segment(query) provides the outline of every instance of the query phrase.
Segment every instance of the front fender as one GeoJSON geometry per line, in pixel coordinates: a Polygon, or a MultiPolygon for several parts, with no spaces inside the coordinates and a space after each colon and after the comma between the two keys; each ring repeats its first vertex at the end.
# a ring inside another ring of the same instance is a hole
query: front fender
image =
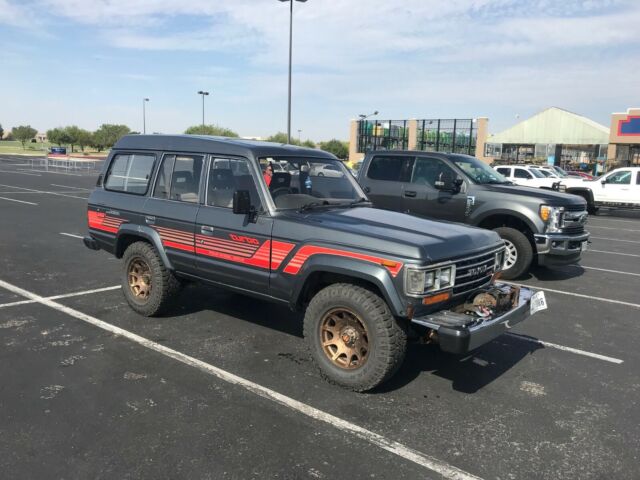
{"type": "Polygon", "coordinates": [[[154,246],[164,265],[169,270],[173,270],[172,264],[167,256],[160,237],[157,231],[150,227],[141,225],[127,224],[122,224],[117,233],[115,254],[117,258],[121,258],[124,253],[125,245],[129,245],[128,239],[132,237],[138,237],[146,240],[154,246]]]}
{"type": "Polygon", "coordinates": [[[533,212],[524,205],[520,205],[513,203],[509,209],[496,209],[488,205],[486,209],[481,208],[474,212],[469,219],[469,223],[474,226],[478,226],[486,219],[493,216],[510,216],[518,219],[525,223],[533,233],[538,233],[544,231],[544,224],[541,219],[540,220],[536,213],[532,221],[531,217],[533,212]]]}
{"type": "Polygon", "coordinates": [[[314,273],[332,273],[350,277],[370,283],[376,286],[391,310],[394,316],[402,317],[407,315],[406,306],[398,292],[397,285],[401,285],[401,273],[394,279],[386,268],[372,263],[355,259],[325,255],[315,255],[307,260],[298,274],[299,279],[295,284],[290,301],[293,308],[297,305],[308,281],[314,273]]]}

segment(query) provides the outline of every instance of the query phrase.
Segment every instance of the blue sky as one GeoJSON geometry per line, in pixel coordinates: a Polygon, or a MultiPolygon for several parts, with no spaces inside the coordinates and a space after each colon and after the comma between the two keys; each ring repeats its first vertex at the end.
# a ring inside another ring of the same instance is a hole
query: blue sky
{"type": "MultiPolygon", "coordinates": [[[[293,134],[318,141],[335,137],[348,139],[349,119],[378,109],[383,119],[489,117],[492,134],[513,125],[517,114],[523,119],[551,105],[583,114],[608,126],[610,113],[640,106],[640,0],[561,1],[541,0],[311,0],[294,4],[293,134]]],[[[212,92],[206,100],[206,119],[249,136],[265,136],[286,129],[286,93],[288,50],[288,4],[269,0],[0,0],[0,123],[6,127],[29,123],[40,130],[73,123],[92,130],[102,123],[125,123],[135,130],[142,129],[141,99],[148,96],[147,130],[173,134],[201,121],[200,88],[212,92]]]]}

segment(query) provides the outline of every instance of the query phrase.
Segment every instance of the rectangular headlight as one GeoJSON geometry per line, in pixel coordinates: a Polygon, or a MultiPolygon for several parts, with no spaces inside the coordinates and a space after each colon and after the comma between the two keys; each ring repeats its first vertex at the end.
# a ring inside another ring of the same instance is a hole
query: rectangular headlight
{"type": "Polygon", "coordinates": [[[421,295],[453,287],[455,283],[455,265],[449,265],[427,270],[407,268],[405,289],[407,294],[414,295],[421,295]]]}
{"type": "Polygon", "coordinates": [[[420,295],[424,293],[425,285],[425,270],[407,269],[406,280],[405,288],[407,293],[415,295],[420,295]]]}

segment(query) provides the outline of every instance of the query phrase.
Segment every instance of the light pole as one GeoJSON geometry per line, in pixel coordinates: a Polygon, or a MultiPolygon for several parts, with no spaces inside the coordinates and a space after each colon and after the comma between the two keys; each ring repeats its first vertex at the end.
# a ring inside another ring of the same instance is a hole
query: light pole
{"type": "Polygon", "coordinates": [[[206,91],[201,91],[203,90],[197,92],[197,93],[202,96],[202,125],[204,128],[205,122],[205,106],[204,102],[205,96],[208,96],[210,92],[206,91]]]}
{"type": "Polygon", "coordinates": [[[361,120],[364,120],[372,116],[374,116],[378,115],[379,112],[377,110],[370,114],[360,114],[358,115],[361,120]]]}
{"type": "MultiPolygon", "coordinates": [[[[290,13],[289,46],[289,56],[288,79],[288,114],[287,131],[288,143],[291,143],[291,94],[292,72],[292,27],[293,5],[294,0],[279,0],[279,1],[284,2],[290,2],[290,13]]],[[[303,3],[308,0],[295,0],[303,3]]]]}
{"type": "Polygon", "coordinates": [[[297,130],[298,134],[298,140],[300,144],[301,141],[301,134],[302,130],[300,129],[297,130]]]}
{"type": "Polygon", "coordinates": [[[149,98],[143,98],[142,102],[143,112],[143,134],[146,134],[146,102],[149,102],[149,98]]]}

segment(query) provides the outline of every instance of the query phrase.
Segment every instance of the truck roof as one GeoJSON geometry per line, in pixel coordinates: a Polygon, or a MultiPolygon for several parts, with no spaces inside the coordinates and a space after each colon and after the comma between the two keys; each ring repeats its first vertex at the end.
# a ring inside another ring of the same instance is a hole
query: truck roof
{"type": "Polygon", "coordinates": [[[215,153],[231,155],[260,157],[267,156],[299,156],[336,159],[334,155],[322,150],[292,145],[244,139],[236,138],[201,135],[139,135],[127,135],[120,138],[113,148],[117,150],[131,149],[136,150],[153,150],[204,153],[215,153]]]}

